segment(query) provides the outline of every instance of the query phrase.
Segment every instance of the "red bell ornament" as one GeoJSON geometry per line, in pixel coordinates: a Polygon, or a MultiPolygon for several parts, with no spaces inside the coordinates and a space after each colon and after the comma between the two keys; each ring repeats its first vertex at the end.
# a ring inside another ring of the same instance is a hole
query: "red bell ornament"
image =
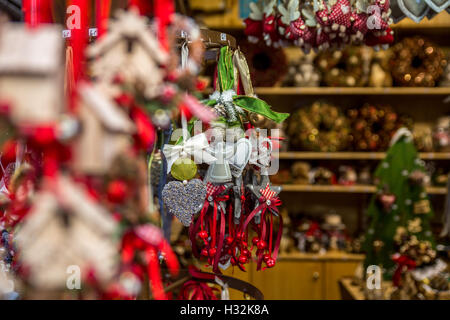
{"type": "Polygon", "coordinates": [[[217,251],[216,248],[212,248],[210,249],[209,250],[209,255],[211,258],[214,257],[217,251]]]}
{"type": "Polygon", "coordinates": [[[238,232],[236,235],[237,240],[243,240],[245,235],[243,232],[238,232]]]}
{"type": "Polygon", "coordinates": [[[275,265],[275,260],[273,258],[269,258],[266,262],[267,267],[269,268],[273,268],[275,265]]]}
{"type": "Polygon", "coordinates": [[[199,234],[197,234],[200,239],[206,239],[208,238],[208,234],[207,231],[203,230],[199,232],[197,233],[199,234]]]}
{"type": "Polygon", "coordinates": [[[260,240],[257,244],[257,246],[258,250],[262,250],[266,249],[267,245],[265,241],[264,240],[260,240]]]}
{"type": "Polygon", "coordinates": [[[241,264],[245,264],[249,261],[248,260],[247,256],[243,255],[242,254],[239,258],[239,263],[241,264]]]}

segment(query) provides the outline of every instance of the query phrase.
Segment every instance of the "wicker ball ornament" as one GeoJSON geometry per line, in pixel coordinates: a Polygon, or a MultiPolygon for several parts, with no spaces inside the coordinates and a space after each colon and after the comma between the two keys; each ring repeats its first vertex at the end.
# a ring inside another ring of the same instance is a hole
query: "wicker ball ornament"
{"type": "Polygon", "coordinates": [[[411,38],[406,38],[402,41],[398,43],[392,48],[393,54],[390,63],[393,78],[396,84],[400,86],[417,87],[434,87],[436,83],[443,73],[446,62],[444,55],[441,49],[429,41],[421,37],[413,37],[411,38]]]}
{"type": "Polygon", "coordinates": [[[292,146],[298,148],[309,151],[334,152],[342,150],[347,147],[350,130],[349,124],[346,118],[340,111],[338,107],[324,102],[317,102],[306,109],[301,109],[294,113],[288,125],[287,133],[290,137],[292,146]]]}

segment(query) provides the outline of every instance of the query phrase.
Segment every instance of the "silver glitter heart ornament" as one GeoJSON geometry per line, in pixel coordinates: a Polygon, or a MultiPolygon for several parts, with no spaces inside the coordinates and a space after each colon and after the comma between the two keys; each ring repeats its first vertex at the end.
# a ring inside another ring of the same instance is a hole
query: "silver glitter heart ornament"
{"type": "Polygon", "coordinates": [[[205,200],[207,191],[204,183],[198,179],[193,179],[186,184],[178,181],[173,181],[166,184],[162,192],[163,201],[169,211],[179,219],[184,226],[188,227],[192,220],[192,216],[201,210],[205,200]]]}

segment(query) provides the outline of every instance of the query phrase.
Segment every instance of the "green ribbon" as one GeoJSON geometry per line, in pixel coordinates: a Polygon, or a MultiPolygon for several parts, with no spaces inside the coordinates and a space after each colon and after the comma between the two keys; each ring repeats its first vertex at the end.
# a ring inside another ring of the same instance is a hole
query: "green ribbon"
{"type": "Polygon", "coordinates": [[[279,113],[272,110],[269,104],[262,100],[254,97],[242,96],[236,96],[232,99],[236,105],[247,111],[259,114],[277,123],[281,123],[291,115],[288,113],[279,113]]]}
{"type": "MultiPolygon", "coordinates": [[[[259,114],[277,123],[281,123],[291,115],[287,113],[279,113],[272,110],[270,105],[258,98],[252,97],[235,95],[233,99],[234,104],[247,111],[259,114]]],[[[218,87],[220,92],[222,92],[233,89],[235,80],[234,77],[234,69],[232,60],[233,58],[233,52],[226,46],[221,48],[218,64],[218,87]]],[[[209,99],[202,102],[206,105],[213,107],[218,103],[215,99],[209,99]]]]}
{"type": "Polygon", "coordinates": [[[222,92],[233,89],[235,80],[234,77],[234,70],[232,60],[232,56],[233,54],[227,45],[226,47],[222,47],[220,51],[220,55],[218,63],[218,80],[219,88],[220,92],[222,92]]]}

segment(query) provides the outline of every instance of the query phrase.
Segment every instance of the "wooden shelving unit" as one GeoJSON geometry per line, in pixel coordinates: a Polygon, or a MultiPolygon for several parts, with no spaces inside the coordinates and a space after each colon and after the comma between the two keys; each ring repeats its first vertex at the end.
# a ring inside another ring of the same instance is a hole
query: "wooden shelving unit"
{"type": "MultiPolygon", "coordinates": [[[[381,160],[385,158],[386,154],[385,152],[297,152],[294,151],[290,152],[281,152],[278,154],[278,158],[284,160],[381,160]]],[[[428,153],[420,153],[419,157],[424,160],[450,160],[450,153],[444,153],[430,152],[428,153]]]]}
{"type": "MultiPolygon", "coordinates": [[[[255,93],[269,103],[275,111],[292,113],[299,108],[306,107],[313,101],[323,99],[330,101],[343,109],[360,106],[364,103],[385,104],[391,105],[397,112],[411,115],[425,123],[431,125],[450,108],[446,100],[450,93],[450,88],[414,88],[396,87],[384,88],[362,87],[353,88],[343,87],[315,87],[307,88],[285,87],[256,87],[255,93]]],[[[245,273],[238,272],[232,275],[250,282],[261,289],[267,299],[340,299],[338,281],[346,276],[352,276],[358,264],[364,259],[364,255],[344,254],[334,254],[330,252],[324,255],[304,253],[296,253],[280,254],[276,269],[267,269],[264,273],[254,272],[254,265],[245,273]]],[[[320,215],[332,210],[341,215],[347,226],[353,226],[352,232],[360,233],[366,229],[365,214],[370,197],[378,191],[375,185],[356,185],[352,186],[334,185],[308,185],[284,184],[282,194],[283,206],[288,212],[320,215]]],[[[396,41],[404,36],[417,35],[431,36],[434,42],[448,46],[449,42],[447,33],[450,28],[450,14],[442,12],[431,20],[425,19],[418,24],[409,19],[405,19],[401,22],[391,26],[395,33],[396,41]]],[[[334,152],[330,153],[290,151],[279,153],[278,158],[288,168],[292,160],[303,160],[307,162],[318,160],[347,161],[356,167],[364,160],[373,161],[369,164],[375,164],[386,156],[386,152],[334,152]]],[[[219,14],[205,14],[201,19],[210,29],[228,32],[236,36],[239,41],[245,39],[244,31],[245,25],[238,17],[238,0],[229,0],[230,8],[219,14]]],[[[419,153],[422,160],[437,160],[446,167],[450,161],[450,152],[419,153]]],[[[443,203],[448,189],[444,187],[429,187],[425,190],[432,196],[433,205],[443,203]]],[[[295,47],[289,47],[285,50],[287,58],[295,58],[302,51],[295,47]]],[[[211,94],[213,90],[208,90],[205,94],[211,94]]]]}
{"type": "MultiPolygon", "coordinates": [[[[234,7],[224,14],[212,15],[203,17],[203,22],[210,28],[214,29],[214,28],[234,30],[242,30],[245,28],[245,24],[238,17],[238,7],[234,7]]],[[[420,23],[416,23],[412,20],[407,18],[403,20],[396,24],[391,25],[391,27],[394,31],[396,30],[415,29],[429,29],[446,28],[450,28],[450,15],[445,11],[442,12],[431,19],[433,20],[423,19],[420,23]]]]}
{"type": "MultiPolygon", "coordinates": [[[[303,192],[326,193],[354,193],[371,194],[376,192],[376,187],[369,185],[355,185],[351,186],[333,185],[303,185],[287,184],[283,186],[283,192],[303,192]]],[[[444,187],[427,187],[427,193],[432,194],[440,195],[444,195],[447,193],[447,189],[444,187]]]]}
{"type": "Polygon", "coordinates": [[[450,87],[415,88],[401,87],[389,87],[385,88],[365,87],[291,87],[261,87],[255,88],[255,92],[260,95],[281,95],[285,96],[294,95],[321,95],[319,96],[328,95],[441,95],[443,96],[450,95],[450,87]]]}
{"type": "MultiPolygon", "coordinates": [[[[222,30],[224,29],[240,31],[244,30],[245,26],[244,22],[238,18],[239,14],[239,8],[235,5],[224,13],[211,15],[205,15],[201,17],[202,22],[209,28],[222,30]]],[[[424,19],[419,23],[415,23],[413,20],[406,18],[396,24],[391,25],[392,30],[402,30],[427,29],[450,28],[450,14],[444,11],[431,19],[433,20],[424,19]]]]}
{"type": "Polygon", "coordinates": [[[278,257],[279,260],[290,260],[311,261],[331,260],[340,261],[363,261],[366,255],[362,254],[356,254],[337,251],[335,252],[329,251],[325,253],[309,253],[299,252],[281,253],[278,257]]]}

